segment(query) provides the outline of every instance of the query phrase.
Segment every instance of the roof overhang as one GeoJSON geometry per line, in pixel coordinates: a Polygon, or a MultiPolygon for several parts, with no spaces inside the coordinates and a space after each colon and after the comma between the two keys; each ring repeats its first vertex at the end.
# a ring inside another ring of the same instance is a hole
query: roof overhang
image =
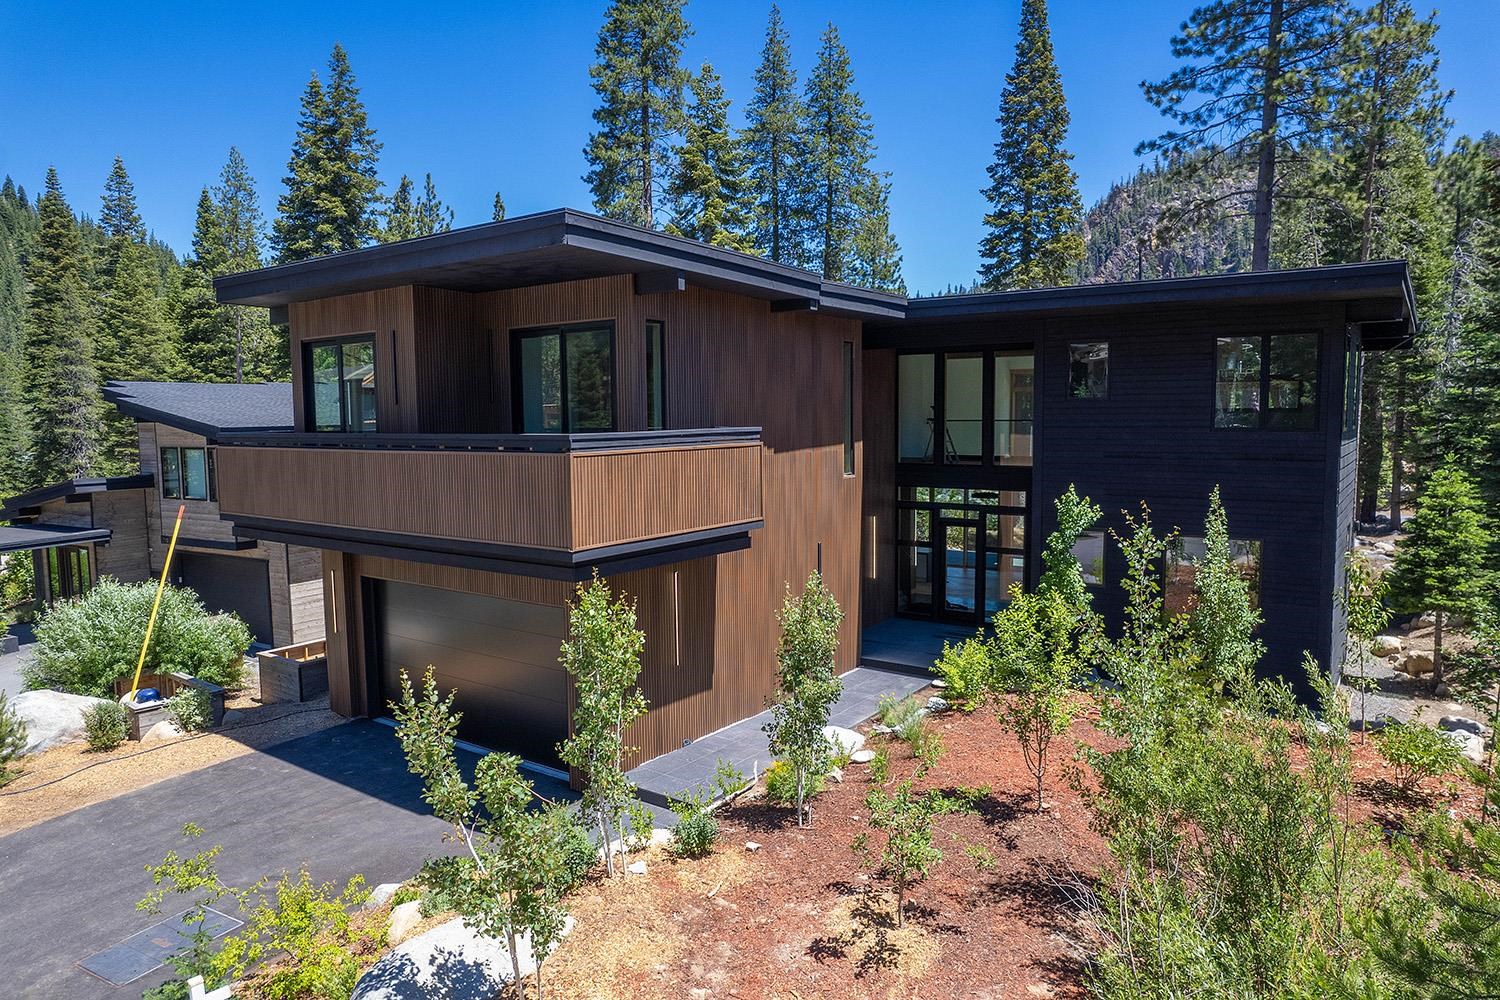
{"type": "Polygon", "coordinates": [[[82,478],[60,482],[9,498],[0,507],[0,520],[34,515],[44,504],[58,499],[71,500],[95,493],[134,489],[143,489],[153,487],[155,481],[152,473],[141,473],[131,476],[100,478],[82,478]]]}
{"type": "Polygon", "coordinates": [[[14,552],[44,549],[95,542],[109,542],[111,535],[110,529],[84,529],[42,525],[0,525],[0,552],[14,552]]]}
{"type": "Polygon", "coordinates": [[[478,292],[624,274],[636,275],[638,289],[667,289],[687,284],[732,292],[777,303],[806,303],[824,312],[862,318],[899,317],[904,313],[906,298],[825,281],[817,273],[565,208],[218,278],[213,282],[219,302],[279,308],[291,303],[381,288],[414,285],[478,292]]]}
{"type": "MultiPolygon", "coordinates": [[[[104,399],[116,407],[122,414],[140,421],[159,423],[210,439],[216,438],[227,431],[223,426],[179,412],[152,405],[138,396],[136,387],[142,383],[108,382],[101,390],[104,399]]],[[[260,423],[238,421],[228,431],[235,433],[251,433],[289,430],[293,426],[289,401],[287,418],[276,422],[260,423]]],[[[230,391],[243,386],[223,382],[224,389],[230,391]]],[[[215,383],[203,383],[202,387],[215,383]]]]}

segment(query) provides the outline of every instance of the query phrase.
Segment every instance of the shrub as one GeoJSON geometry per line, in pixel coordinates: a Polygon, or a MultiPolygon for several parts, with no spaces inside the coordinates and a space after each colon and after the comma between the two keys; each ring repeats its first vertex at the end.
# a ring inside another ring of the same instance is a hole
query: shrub
{"type": "Polygon", "coordinates": [[[883,747],[875,750],[869,765],[869,772],[872,783],[882,785],[889,779],[889,755],[883,747]]]}
{"type": "Polygon", "coordinates": [[[567,824],[562,837],[560,852],[562,856],[559,892],[565,894],[584,880],[595,868],[599,861],[599,853],[587,829],[580,822],[574,821],[567,824]]]}
{"type": "MultiPolygon", "coordinates": [[[[134,671],[155,593],[155,583],[124,584],[105,577],[81,599],[60,603],[45,612],[36,628],[36,656],[23,672],[28,689],[50,688],[97,697],[114,697],[113,681],[134,671]]],[[[146,672],[179,671],[231,689],[243,683],[243,654],[252,639],[248,630],[236,615],[210,615],[192,591],[168,586],[163,592],[161,606],[145,661],[146,672]]]]}
{"type": "Polygon", "coordinates": [[[942,654],[934,666],[946,684],[943,694],[948,701],[965,712],[971,712],[977,709],[988,693],[992,682],[991,671],[992,657],[985,641],[979,638],[971,638],[956,644],[944,643],[942,654]]]}
{"type": "Polygon", "coordinates": [[[670,798],[669,805],[679,818],[673,830],[671,850],[679,857],[695,859],[705,857],[711,852],[719,834],[719,824],[712,814],[712,801],[706,793],[698,790],[692,790],[679,797],[670,798]]]}
{"type": "Polygon", "coordinates": [[[1442,732],[1413,718],[1406,723],[1392,722],[1377,733],[1377,746],[1381,754],[1395,770],[1395,784],[1401,795],[1410,797],[1424,778],[1450,774],[1460,767],[1462,756],[1458,747],[1442,732]]]}
{"type": "Polygon", "coordinates": [[[879,703],[879,716],[881,724],[892,730],[895,737],[907,742],[911,741],[915,732],[921,728],[925,713],[922,704],[914,697],[898,698],[892,695],[883,695],[879,703]]]}
{"type": "Polygon", "coordinates": [[[91,751],[107,751],[116,748],[125,740],[128,730],[125,708],[117,702],[109,701],[94,705],[87,709],[83,715],[86,740],[91,751]]]}
{"type": "Polygon", "coordinates": [[[195,687],[185,687],[167,701],[168,710],[184,732],[198,732],[210,728],[212,721],[212,707],[210,697],[207,692],[195,687]]]}
{"type": "MultiPolygon", "coordinates": [[[[764,773],[766,788],[766,799],[775,805],[796,805],[798,792],[798,773],[792,766],[783,761],[775,761],[764,773]]],[[[803,792],[804,800],[814,798],[824,790],[826,775],[814,773],[808,776],[803,792]]]]}
{"type": "Polygon", "coordinates": [[[8,769],[10,762],[20,755],[27,742],[27,727],[25,722],[9,704],[5,691],[0,691],[0,786],[4,786],[17,775],[8,769]]]}

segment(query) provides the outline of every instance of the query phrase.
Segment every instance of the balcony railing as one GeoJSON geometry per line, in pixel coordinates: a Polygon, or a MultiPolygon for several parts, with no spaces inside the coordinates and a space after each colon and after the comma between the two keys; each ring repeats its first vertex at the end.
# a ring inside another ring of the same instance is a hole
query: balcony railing
{"type": "Polygon", "coordinates": [[[221,437],[216,451],[219,506],[225,516],[252,529],[276,528],[310,536],[368,536],[416,547],[440,542],[568,554],[756,527],[762,516],[761,446],[759,428],[711,428],[623,433],[482,435],[267,433],[221,437]]]}

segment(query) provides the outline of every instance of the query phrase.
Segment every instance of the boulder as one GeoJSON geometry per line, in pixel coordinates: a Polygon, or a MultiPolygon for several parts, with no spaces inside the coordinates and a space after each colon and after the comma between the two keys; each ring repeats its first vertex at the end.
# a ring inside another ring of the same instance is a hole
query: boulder
{"type": "Polygon", "coordinates": [[[944,698],[937,695],[929,696],[926,706],[927,710],[932,713],[937,713],[945,711],[949,708],[949,702],[944,698]]]}
{"type": "Polygon", "coordinates": [[[1377,635],[1373,641],[1372,650],[1376,657],[1385,657],[1399,654],[1403,648],[1401,639],[1393,635],[1377,635]]]}
{"type": "Polygon", "coordinates": [[[837,726],[828,726],[823,729],[824,736],[837,754],[850,754],[862,748],[866,738],[855,730],[837,726]]]}
{"type": "Polygon", "coordinates": [[[175,739],[183,735],[183,732],[176,723],[170,720],[164,720],[153,725],[141,736],[141,743],[154,742],[175,739]]]}
{"type": "Polygon", "coordinates": [[[1434,669],[1433,657],[1431,653],[1418,650],[1411,650],[1406,653],[1398,665],[1398,669],[1412,676],[1417,677],[1432,673],[1434,669]]]}
{"type": "Polygon", "coordinates": [[[420,911],[420,902],[412,899],[393,908],[388,919],[388,928],[387,939],[390,943],[398,944],[408,937],[422,918],[420,911]]]}
{"type": "Polygon", "coordinates": [[[9,700],[11,706],[27,725],[27,742],[21,751],[23,755],[38,752],[68,743],[82,741],[85,737],[83,717],[84,711],[97,704],[105,704],[106,700],[48,690],[23,692],[9,700]]]}
{"type": "Polygon", "coordinates": [[[1482,723],[1474,719],[1460,716],[1444,716],[1439,720],[1438,729],[1450,732],[1465,732],[1482,736],[1484,732],[1484,727],[1482,723]]]}
{"type": "Polygon", "coordinates": [[[638,860],[629,864],[626,869],[629,874],[636,875],[643,875],[647,874],[647,863],[643,860],[638,860]]]}
{"type": "Polygon", "coordinates": [[[1481,764],[1485,756],[1485,742],[1482,736],[1463,730],[1458,731],[1446,731],[1442,734],[1457,746],[1465,758],[1476,764],[1481,764]]]}
{"type": "MultiPolygon", "coordinates": [[[[510,952],[504,941],[481,936],[464,924],[462,918],[455,918],[412,938],[392,949],[359,978],[351,1000],[427,1000],[438,997],[448,1000],[490,1000],[504,992],[514,977],[510,952]]],[[[522,977],[532,974],[536,964],[525,935],[518,941],[517,954],[522,977]]],[[[564,923],[564,936],[572,930],[573,922],[570,916],[564,923]]]]}
{"type": "Polygon", "coordinates": [[[850,759],[852,763],[866,764],[873,760],[875,756],[875,751],[868,749],[861,749],[850,754],[850,759]]]}
{"type": "Polygon", "coordinates": [[[384,883],[376,886],[372,889],[370,895],[360,909],[367,911],[372,911],[380,908],[390,902],[401,887],[401,883],[384,883]]]}

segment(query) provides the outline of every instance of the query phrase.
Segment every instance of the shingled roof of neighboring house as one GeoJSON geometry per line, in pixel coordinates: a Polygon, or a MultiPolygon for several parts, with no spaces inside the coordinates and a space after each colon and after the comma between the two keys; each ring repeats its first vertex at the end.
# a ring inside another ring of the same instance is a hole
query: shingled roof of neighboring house
{"type": "Polygon", "coordinates": [[[112,381],[104,387],[103,396],[123,413],[140,420],[157,422],[212,438],[224,433],[291,430],[294,426],[292,388],[290,383],[205,383],[112,381]]]}

